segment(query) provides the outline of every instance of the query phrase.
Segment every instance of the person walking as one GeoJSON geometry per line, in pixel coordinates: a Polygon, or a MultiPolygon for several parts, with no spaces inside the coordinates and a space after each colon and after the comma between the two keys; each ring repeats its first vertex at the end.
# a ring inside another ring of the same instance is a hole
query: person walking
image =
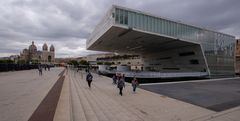
{"type": "Polygon", "coordinates": [[[113,82],[112,84],[116,85],[117,83],[117,76],[115,75],[114,74],[112,78],[113,82]]]}
{"type": "Polygon", "coordinates": [[[91,73],[89,72],[86,77],[86,80],[88,83],[89,88],[91,88],[91,84],[93,77],[91,73]]]}
{"type": "Polygon", "coordinates": [[[68,65],[65,65],[66,74],[68,74],[68,65]]]}
{"type": "Polygon", "coordinates": [[[45,63],[44,68],[46,72],[47,69],[47,65],[45,63]]]}
{"type": "Polygon", "coordinates": [[[42,76],[42,66],[40,64],[38,67],[39,75],[42,76]]]}
{"type": "Polygon", "coordinates": [[[123,92],[123,87],[125,87],[125,81],[123,77],[122,77],[118,80],[117,85],[118,89],[119,87],[119,94],[122,96],[123,95],[122,90],[123,92]]]}
{"type": "Polygon", "coordinates": [[[50,65],[47,65],[48,71],[50,71],[50,65]]]}
{"type": "Polygon", "coordinates": [[[137,92],[136,91],[137,86],[139,85],[138,81],[134,76],[134,79],[132,81],[133,93],[137,92]]]}

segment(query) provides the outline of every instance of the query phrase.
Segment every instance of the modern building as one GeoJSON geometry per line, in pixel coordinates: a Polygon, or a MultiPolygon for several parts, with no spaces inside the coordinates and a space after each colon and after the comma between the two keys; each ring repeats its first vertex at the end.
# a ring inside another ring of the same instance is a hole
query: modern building
{"type": "Polygon", "coordinates": [[[220,76],[233,76],[235,73],[234,63],[235,59],[235,37],[231,35],[226,34],[191,25],[161,17],[156,16],[139,11],[114,5],[103,18],[92,33],[86,43],[88,50],[93,50],[109,52],[136,54],[141,56],[143,63],[143,70],[150,72],[188,74],[192,73],[198,75],[211,77],[220,76]]]}
{"type": "Polygon", "coordinates": [[[46,43],[45,42],[43,46],[42,47],[42,51],[37,50],[37,48],[33,41],[32,43],[29,47],[29,49],[23,49],[23,50],[20,54],[20,60],[25,60],[23,61],[33,63],[50,64],[54,64],[55,60],[55,49],[53,45],[50,46],[49,51],[48,52],[48,47],[46,43]]]}
{"type": "Polygon", "coordinates": [[[90,54],[86,56],[86,61],[88,61],[90,65],[97,65],[97,58],[101,57],[105,57],[110,56],[115,54],[111,53],[100,53],[98,54],[90,54]]]}

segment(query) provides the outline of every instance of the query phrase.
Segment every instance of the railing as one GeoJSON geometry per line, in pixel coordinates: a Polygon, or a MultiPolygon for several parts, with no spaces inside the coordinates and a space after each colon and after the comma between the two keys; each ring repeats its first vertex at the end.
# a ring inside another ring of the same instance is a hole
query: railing
{"type": "Polygon", "coordinates": [[[157,72],[137,72],[139,73],[131,72],[125,72],[123,73],[127,76],[125,77],[130,77],[145,78],[170,78],[185,77],[201,77],[206,76],[209,74],[206,72],[171,72],[167,73],[157,72]]]}
{"type": "Polygon", "coordinates": [[[111,70],[106,70],[102,73],[107,74],[111,74],[120,73],[125,74],[125,77],[129,77],[144,78],[173,78],[190,77],[203,77],[208,76],[208,73],[206,72],[170,72],[166,73],[160,72],[152,72],[148,71],[136,72],[130,71],[122,72],[118,72],[115,70],[109,71],[111,70]]]}

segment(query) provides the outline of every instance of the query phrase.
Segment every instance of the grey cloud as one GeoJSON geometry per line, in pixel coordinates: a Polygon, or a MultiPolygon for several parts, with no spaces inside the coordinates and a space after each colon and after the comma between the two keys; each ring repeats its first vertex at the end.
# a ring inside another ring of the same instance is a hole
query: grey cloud
{"type": "Polygon", "coordinates": [[[1,48],[0,53],[19,53],[19,50],[15,49],[2,49],[1,48]]]}
{"type": "Polygon", "coordinates": [[[95,53],[94,51],[87,51],[85,48],[85,41],[98,23],[112,4],[116,4],[127,7],[147,12],[159,16],[161,16],[186,23],[208,28],[240,37],[240,16],[240,12],[239,8],[240,2],[239,0],[181,0],[182,1],[174,0],[101,0],[56,0],[13,0],[9,1],[0,1],[0,45],[1,43],[0,52],[5,54],[0,55],[6,55],[6,53],[14,53],[18,54],[21,50],[28,47],[33,39],[39,48],[37,49],[41,49],[41,45],[45,42],[49,44],[55,44],[56,52],[57,57],[72,56],[77,56],[95,53]]]}

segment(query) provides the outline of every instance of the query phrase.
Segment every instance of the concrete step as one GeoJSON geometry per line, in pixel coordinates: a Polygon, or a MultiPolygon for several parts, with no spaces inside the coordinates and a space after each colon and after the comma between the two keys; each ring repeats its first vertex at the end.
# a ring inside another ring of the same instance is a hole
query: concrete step
{"type": "MultiPolygon", "coordinates": [[[[193,105],[164,96],[140,89],[137,89],[137,94],[132,94],[132,88],[130,84],[126,84],[126,89],[124,89],[124,99],[119,96],[114,96],[115,94],[111,91],[113,91],[113,87],[111,87],[112,80],[109,78],[105,77],[101,77],[100,79],[99,77],[96,85],[106,94],[119,103],[123,105],[130,110],[140,117],[145,120],[151,120],[153,121],[161,119],[170,120],[176,120],[180,119],[182,120],[193,119],[193,117],[198,117],[210,114],[213,112],[193,105]],[[105,87],[103,88],[100,87],[105,87]]],[[[99,75],[93,75],[96,77],[99,75]]]]}
{"type": "Polygon", "coordinates": [[[58,103],[54,117],[54,120],[52,121],[71,121],[72,119],[72,104],[71,99],[70,84],[69,77],[65,74],[64,74],[66,78],[65,79],[63,85],[63,86],[60,97],[58,103]]]}
{"type": "MultiPolygon", "coordinates": [[[[114,113],[115,111],[118,115],[119,112],[119,120],[124,121],[142,121],[142,119],[129,110],[127,110],[129,109],[123,106],[125,105],[123,105],[117,101],[113,99],[111,98],[113,97],[110,97],[100,90],[99,89],[98,87],[95,88],[98,88],[98,91],[96,91],[96,95],[101,95],[102,93],[102,96],[101,96],[103,100],[104,101],[108,104],[106,105],[110,105],[113,110],[114,113]]],[[[117,95],[118,97],[117,93],[115,96],[117,95]]]]}
{"type": "MultiPolygon", "coordinates": [[[[89,98],[93,100],[97,105],[101,111],[102,111],[109,121],[118,121],[116,118],[116,117],[113,111],[108,109],[107,107],[109,107],[109,105],[104,103],[106,102],[101,100],[100,99],[99,95],[95,95],[96,92],[94,91],[98,91],[94,89],[88,90],[90,89],[85,90],[87,91],[89,96],[90,96],[89,98]]],[[[83,84],[87,85],[87,83],[82,82],[80,83],[85,83],[83,84]]],[[[83,81],[85,80],[80,80],[83,81]]]]}
{"type": "Polygon", "coordinates": [[[110,120],[109,120],[100,108],[100,107],[95,100],[94,97],[91,96],[89,91],[90,91],[87,86],[85,82],[83,85],[83,81],[79,80],[79,78],[76,78],[75,82],[76,80],[76,82],[79,86],[84,95],[91,106],[93,110],[97,116],[98,120],[101,121],[112,121],[110,120]]]}
{"type": "Polygon", "coordinates": [[[160,120],[167,121],[175,121],[182,120],[187,121],[208,115],[213,113],[213,112],[203,108],[174,99],[147,91],[141,89],[137,89],[137,93],[132,95],[132,88],[130,84],[126,84],[126,88],[124,89],[123,96],[118,96],[118,89],[112,85],[112,79],[106,77],[93,74],[93,84],[91,89],[89,89],[85,80],[86,74],[85,72],[79,72],[75,74],[71,72],[72,77],[76,80],[72,82],[74,82],[76,86],[77,94],[80,95],[80,101],[83,107],[82,108],[85,113],[87,121],[88,119],[89,112],[86,112],[86,107],[90,108],[98,121],[104,120],[123,121],[162,121],[160,120]],[[103,113],[99,113],[99,109],[101,112],[103,113]],[[102,118],[99,117],[102,116],[102,118]]]}
{"type": "MultiPolygon", "coordinates": [[[[113,113],[111,113],[110,116],[114,116],[114,119],[116,119],[120,121],[140,121],[142,120],[138,118],[140,117],[137,117],[133,114],[124,108],[109,97],[106,95],[95,86],[94,82],[93,81],[93,86],[91,90],[91,93],[95,95],[94,97],[100,102],[106,106],[102,108],[106,108],[104,109],[109,110],[113,113]]],[[[86,83],[86,81],[83,81],[83,83],[86,83]]]]}
{"type": "Polygon", "coordinates": [[[76,79],[74,75],[74,72],[71,72],[71,74],[73,81],[72,81],[75,87],[76,87],[77,93],[79,97],[80,101],[82,105],[83,110],[85,114],[85,116],[87,120],[88,121],[99,121],[98,118],[93,109],[84,95],[82,91],[80,86],[76,83],[76,79]]]}
{"type": "Polygon", "coordinates": [[[71,94],[72,110],[72,120],[75,121],[87,121],[85,114],[83,110],[83,107],[80,101],[79,95],[77,94],[77,90],[75,86],[71,76],[69,77],[71,78],[70,81],[71,94]]]}
{"type": "MultiPolygon", "coordinates": [[[[139,99],[140,100],[144,100],[142,98],[135,100],[122,100],[121,96],[116,96],[118,92],[117,91],[119,90],[115,89],[113,90],[116,90],[116,94],[112,93],[113,88],[116,88],[115,85],[111,85],[112,81],[110,78],[104,77],[99,78],[103,80],[99,80],[97,84],[96,85],[97,88],[99,88],[99,90],[110,97],[115,100],[115,101],[119,103],[125,108],[131,112],[139,118],[143,120],[152,121],[158,120],[154,118],[154,116],[149,115],[145,113],[146,112],[139,109],[138,108],[139,105],[142,105],[140,104],[137,104],[139,99]],[[111,84],[109,85],[114,86],[110,88],[106,88],[102,89],[101,87],[106,87],[106,83],[111,84]]],[[[127,87],[125,88],[123,93],[128,92],[131,92],[131,88],[130,86],[129,88],[130,84],[126,84],[127,87]],[[127,88],[127,91],[126,90],[127,88]]],[[[132,96],[132,97],[136,98],[136,95],[135,97],[133,93],[132,96]]],[[[94,76],[99,76],[95,74],[94,76]]],[[[124,96],[126,96],[125,93],[124,96]]],[[[138,89],[137,91],[139,91],[138,89]]],[[[147,95],[146,97],[148,97],[147,95]]]]}

